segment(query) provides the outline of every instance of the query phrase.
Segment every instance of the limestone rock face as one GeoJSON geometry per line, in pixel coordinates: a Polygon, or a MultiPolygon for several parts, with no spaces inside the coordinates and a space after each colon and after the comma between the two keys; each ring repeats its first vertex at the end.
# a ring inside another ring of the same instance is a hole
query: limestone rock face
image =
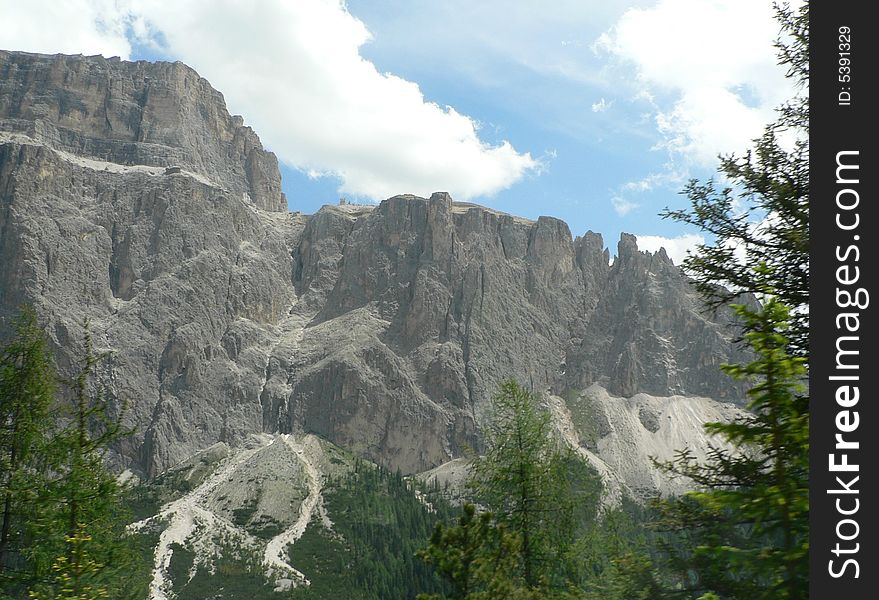
{"type": "Polygon", "coordinates": [[[290,280],[290,248],[304,225],[302,217],[287,213],[259,211],[242,198],[188,176],[152,175],[137,171],[113,172],[77,164],[50,148],[31,141],[6,141],[0,136],[0,311],[7,316],[23,302],[33,303],[49,325],[62,370],[70,372],[73,351],[83,338],[80,323],[87,317],[98,348],[113,351],[106,374],[114,399],[129,406],[126,418],[137,428],[137,435],[125,441],[120,453],[151,474],[218,440],[233,443],[244,434],[262,429],[258,407],[258,393],[271,333],[268,327],[283,317],[294,293],[290,280]]]}
{"type": "Polygon", "coordinates": [[[654,254],[638,252],[635,236],[622,234],[616,260],[599,284],[601,291],[590,319],[583,324],[582,334],[568,350],[566,364],[570,365],[565,382],[567,389],[582,389],[594,383],[601,384],[614,394],[628,398],[642,391],[657,396],[676,395],[701,396],[727,401],[741,400],[744,391],[741,385],[735,385],[719,368],[722,363],[746,360],[731,345],[736,332],[730,311],[710,314],[682,271],[672,263],[663,249],[654,254]]]}
{"type": "MultiPolygon", "coordinates": [[[[718,373],[718,364],[737,360],[728,314],[705,314],[685,275],[663,253],[639,253],[634,236],[623,235],[613,265],[600,235],[590,232],[575,239],[564,222],[546,216],[532,221],[453,199],[441,192],[426,199],[402,194],[373,205],[326,206],[312,216],[287,212],[275,157],[263,149],[256,135],[226,111],[221,95],[186,65],[0,52],[0,316],[10,316],[22,302],[33,303],[48,326],[61,371],[70,372],[86,317],[98,347],[113,353],[102,375],[111,397],[137,432],[117,449],[117,464],[149,477],[220,441],[233,447],[252,433],[313,433],[383,464],[409,472],[425,471],[479,447],[479,430],[497,383],[512,377],[542,395],[572,399],[591,386],[600,386],[614,397],[665,396],[742,400],[743,389],[718,373]]],[[[647,432],[665,431],[661,413],[650,405],[637,415],[647,432]]]]}
{"type": "Polygon", "coordinates": [[[14,53],[0,50],[0,129],[24,134],[57,150],[122,165],[179,166],[197,173],[234,194],[247,193],[256,206],[265,210],[286,211],[288,205],[282,194],[276,156],[263,149],[257,135],[244,125],[242,117],[228,115],[222,95],[192,69],[180,62],[168,63],[130,62],[96,56],[92,57],[14,53]]]}

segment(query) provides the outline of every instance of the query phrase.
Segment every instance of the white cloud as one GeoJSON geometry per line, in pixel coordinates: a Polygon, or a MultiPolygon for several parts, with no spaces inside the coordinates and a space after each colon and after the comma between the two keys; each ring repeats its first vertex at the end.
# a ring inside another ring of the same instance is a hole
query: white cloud
{"type": "Polygon", "coordinates": [[[687,250],[694,250],[697,245],[706,243],[704,237],[697,234],[685,234],[671,238],[659,236],[643,235],[636,235],[639,250],[644,251],[657,252],[661,248],[665,248],[667,254],[676,265],[680,265],[687,255],[687,250]]]}
{"type": "Polygon", "coordinates": [[[602,97],[599,101],[592,104],[591,107],[592,111],[596,113],[603,112],[607,110],[612,106],[613,102],[611,101],[607,101],[602,97]]]}
{"type": "Polygon", "coordinates": [[[780,31],[770,1],[715,0],[700,2],[689,0],[659,0],[652,8],[631,8],[623,14],[612,29],[602,35],[594,46],[634,65],[641,88],[638,95],[656,100],[660,95],[671,94],[675,99],[672,105],[657,108],[656,125],[664,141],[658,145],[695,164],[714,167],[718,153],[740,152],[751,145],[751,141],[760,135],[764,126],[775,119],[774,108],[793,93],[793,87],[784,77],[784,69],[777,65],[773,44],[780,31]]]}
{"type": "Polygon", "coordinates": [[[718,154],[733,152],[739,153],[751,145],[751,141],[760,136],[766,124],[773,120],[773,107],[754,108],[744,105],[739,97],[728,89],[705,87],[687,90],[670,110],[658,113],[656,117],[657,128],[664,138],[658,147],[667,149],[673,154],[682,156],[702,166],[711,167],[716,166],[718,154]]]}
{"type": "Polygon", "coordinates": [[[118,10],[114,0],[66,0],[62,2],[55,0],[0,0],[0,48],[40,53],[55,53],[115,56],[129,58],[131,46],[125,35],[127,22],[125,13],[118,10]]]}
{"type": "Polygon", "coordinates": [[[624,216],[633,210],[639,207],[640,205],[621,196],[612,196],[611,202],[614,209],[619,216],[624,216]]]}
{"type": "Polygon", "coordinates": [[[611,198],[611,202],[618,215],[623,216],[642,205],[630,197],[651,192],[658,188],[680,188],[687,179],[687,173],[680,170],[672,160],[664,165],[664,170],[650,173],[639,179],[625,182],[617,187],[611,198]]]}
{"type": "MultiPolygon", "coordinates": [[[[73,20],[48,19],[26,2],[14,2],[23,7],[2,19],[8,29],[26,25],[43,29],[39,38],[47,42],[29,48],[45,52],[81,52],[81,40],[94,38],[107,46],[95,42],[87,51],[128,55],[127,41],[117,49],[108,42],[119,41],[126,22],[141,44],[160,45],[163,52],[192,66],[224,94],[231,112],[243,114],[269,148],[285,162],[311,174],[336,175],[342,179],[342,193],[379,199],[398,193],[428,194],[442,189],[461,199],[492,195],[539,169],[539,161],[515,150],[509,141],[490,146],[479,138],[475,121],[448,106],[443,107],[426,100],[417,84],[379,70],[360,55],[360,48],[372,38],[365,25],[348,12],[342,0],[256,0],[250,3],[233,0],[193,0],[176,4],[162,0],[128,0],[88,2],[77,0],[85,14],[73,20]],[[52,46],[51,38],[60,39],[69,33],[73,41],[52,46]],[[105,32],[102,21],[112,24],[105,32]]],[[[15,38],[9,38],[16,49],[26,47],[15,38]]]]}
{"type": "Polygon", "coordinates": [[[630,181],[623,183],[620,187],[621,191],[627,193],[640,193],[649,192],[659,187],[679,187],[687,180],[687,173],[679,171],[673,163],[669,163],[664,166],[665,170],[660,172],[653,172],[637,180],[630,181]]]}

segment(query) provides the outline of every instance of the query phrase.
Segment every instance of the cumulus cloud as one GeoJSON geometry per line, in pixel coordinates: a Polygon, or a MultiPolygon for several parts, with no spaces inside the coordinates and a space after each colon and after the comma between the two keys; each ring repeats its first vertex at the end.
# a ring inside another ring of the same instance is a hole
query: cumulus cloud
{"type": "Polygon", "coordinates": [[[68,0],[61,2],[54,0],[0,0],[0,48],[40,53],[55,53],[115,56],[129,58],[131,46],[126,36],[127,18],[125,12],[118,9],[114,0],[68,0]]]}
{"type": "MultiPolygon", "coordinates": [[[[90,9],[69,23],[53,20],[47,24],[28,2],[10,20],[5,13],[3,21],[10,28],[26,22],[45,29],[45,44],[32,49],[47,52],[81,52],[76,40],[90,36],[107,43],[124,39],[125,26],[140,44],[153,46],[195,68],[224,94],[231,112],[241,113],[282,161],[312,175],[336,175],[342,180],[342,193],[379,199],[398,193],[426,194],[443,189],[462,199],[492,195],[539,169],[539,161],[515,149],[507,140],[492,146],[479,138],[477,122],[449,106],[441,106],[426,99],[417,84],[379,70],[359,53],[372,36],[364,24],[348,12],[342,0],[256,0],[250,3],[233,0],[193,0],[177,4],[161,0],[126,0],[89,2],[77,1],[90,9]],[[74,29],[85,33],[64,44],[51,44],[74,29]]],[[[131,48],[121,43],[111,52],[126,57],[131,48]]],[[[89,51],[109,53],[96,42],[89,51]]]]}
{"type": "Polygon", "coordinates": [[[784,77],[784,70],[777,65],[772,45],[780,32],[770,2],[743,2],[739,0],[717,0],[702,2],[687,0],[661,0],[649,8],[632,8],[625,12],[611,29],[600,36],[594,47],[635,66],[640,87],[639,96],[653,98],[669,94],[675,99],[671,106],[656,107],[656,125],[664,141],[659,146],[695,164],[714,167],[718,153],[740,152],[762,133],[763,126],[775,119],[774,108],[793,94],[793,87],[784,77]]]}
{"type": "Polygon", "coordinates": [[[698,245],[706,243],[704,237],[697,234],[685,234],[671,238],[659,236],[645,235],[636,235],[639,250],[645,251],[656,252],[661,248],[665,248],[667,254],[676,265],[680,265],[686,257],[689,250],[694,250],[698,245]]]}

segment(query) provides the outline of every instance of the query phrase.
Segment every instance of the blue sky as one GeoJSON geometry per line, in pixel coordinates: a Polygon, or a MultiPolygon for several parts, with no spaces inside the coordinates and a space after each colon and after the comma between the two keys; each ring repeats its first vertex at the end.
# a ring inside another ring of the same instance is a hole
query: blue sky
{"type": "Polygon", "coordinates": [[[566,220],[575,236],[590,230],[601,232],[612,253],[621,230],[637,234],[640,247],[653,250],[664,244],[675,259],[699,239],[696,232],[657,216],[664,207],[683,207],[687,200],[678,193],[689,177],[712,177],[718,153],[741,152],[773,117],[773,108],[792,93],[770,46],[778,31],[768,0],[556,0],[550,4],[521,0],[443,1],[403,0],[209,0],[73,0],[69,2],[0,0],[0,48],[32,51],[116,55],[131,59],[186,61],[225,95],[230,112],[241,114],[282,162],[282,174],[291,209],[309,213],[342,197],[370,203],[393,194],[449,191],[456,197],[526,217],[550,215],[566,220]]]}

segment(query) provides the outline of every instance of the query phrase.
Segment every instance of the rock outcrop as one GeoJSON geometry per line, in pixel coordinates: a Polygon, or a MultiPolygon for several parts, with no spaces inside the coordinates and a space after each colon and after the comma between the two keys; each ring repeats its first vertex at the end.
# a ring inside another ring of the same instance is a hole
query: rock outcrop
{"type": "MultiPolygon", "coordinates": [[[[70,370],[86,316],[98,347],[114,352],[101,376],[136,433],[118,448],[118,465],[151,476],[217,442],[235,445],[252,433],[312,433],[394,468],[413,473],[437,466],[479,445],[479,427],[498,381],[513,377],[539,393],[572,398],[594,385],[616,396],[693,396],[738,402],[744,390],[718,373],[717,364],[737,360],[729,314],[707,315],[686,277],[663,253],[640,253],[633,236],[623,235],[613,264],[600,236],[591,232],[575,239],[564,222],[546,216],[532,221],[454,200],[442,192],[427,198],[399,195],[374,206],[326,206],[312,216],[287,212],[275,157],[263,149],[255,133],[227,113],[221,95],[186,65],[0,52],[0,315],[9,315],[23,302],[33,303],[48,326],[61,370],[70,370]]],[[[645,415],[647,430],[667,431],[659,413],[645,415]]]]}
{"type": "Polygon", "coordinates": [[[247,194],[256,206],[265,210],[286,211],[287,204],[282,192],[276,157],[263,149],[257,135],[243,124],[243,117],[228,115],[222,95],[192,69],[181,62],[170,63],[128,62],[113,58],[54,55],[50,56],[0,51],[0,130],[21,133],[40,143],[74,155],[128,166],[182,167],[198,174],[234,194],[247,194]]]}

